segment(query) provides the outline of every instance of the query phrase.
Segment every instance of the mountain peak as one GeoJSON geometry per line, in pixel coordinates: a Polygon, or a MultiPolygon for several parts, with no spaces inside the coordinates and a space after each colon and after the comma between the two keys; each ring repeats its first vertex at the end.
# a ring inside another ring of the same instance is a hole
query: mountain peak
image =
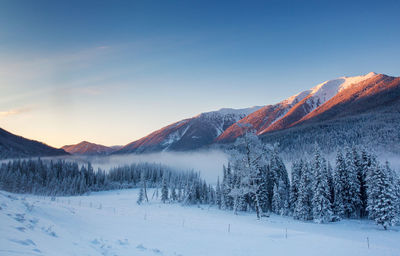
{"type": "Polygon", "coordinates": [[[72,145],[66,145],[61,148],[67,152],[73,154],[83,154],[87,155],[96,154],[107,154],[113,152],[115,149],[111,147],[104,146],[99,144],[92,143],[87,141],[83,141],[79,143],[72,145]]]}
{"type": "Polygon", "coordinates": [[[364,75],[348,77],[344,76],[323,82],[308,90],[303,91],[276,104],[263,106],[264,107],[256,106],[242,109],[224,108],[215,111],[205,112],[191,118],[185,119],[160,129],[136,141],[130,143],[114,153],[126,153],[133,152],[137,153],[157,151],[172,150],[176,151],[197,149],[206,146],[208,146],[215,142],[230,142],[239,137],[250,128],[256,130],[259,135],[263,134],[270,131],[276,131],[288,128],[303,120],[311,113],[317,110],[322,106],[338,95],[348,94],[359,89],[359,84],[368,84],[374,87],[374,81],[382,76],[374,72],[370,72],[364,75]]]}

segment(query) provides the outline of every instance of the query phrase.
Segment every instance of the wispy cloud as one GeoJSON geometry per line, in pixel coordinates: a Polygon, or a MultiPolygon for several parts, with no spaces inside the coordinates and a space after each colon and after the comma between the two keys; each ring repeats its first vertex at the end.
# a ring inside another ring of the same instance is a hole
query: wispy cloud
{"type": "Polygon", "coordinates": [[[5,117],[17,115],[31,111],[33,109],[30,107],[22,107],[24,108],[12,109],[4,111],[0,111],[0,118],[5,118],[5,117]]]}
{"type": "Polygon", "coordinates": [[[65,52],[58,54],[40,54],[11,55],[0,54],[1,59],[0,64],[0,79],[1,83],[0,87],[9,86],[13,86],[23,84],[27,82],[31,83],[33,79],[40,79],[40,80],[52,78],[61,73],[74,71],[80,68],[90,66],[99,63],[99,59],[110,54],[110,46],[100,46],[77,51],[65,52]]]}

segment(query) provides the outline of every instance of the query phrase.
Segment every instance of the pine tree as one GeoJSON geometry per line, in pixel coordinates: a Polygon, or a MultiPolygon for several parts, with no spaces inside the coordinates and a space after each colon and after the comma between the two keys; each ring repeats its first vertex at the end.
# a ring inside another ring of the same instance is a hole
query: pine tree
{"type": "Polygon", "coordinates": [[[231,194],[233,187],[234,181],[233,183],[233,178],[230,161],[229,163],[228,161],[228,165],[227,167],[223,166],[223,180],[221,188],[221,203],[222,209],[231,210],[233,210],[233,198],[231,194]]]}
{"type": "Polygon", "coordinates": [[[313,196],[312,203],[313,207],[312,209],[314,222],[320,223],[324,223],[328,222],[332,220],[332,214],[330,198],[330,191],[328,181],[328,172],[327,167],[326,160],[321,157],[318,148],[315,153],[315,156],[313,164],[313,171],[314,175],[313,186],[313,196]]]}
{"type": "Polygon", "coordinates": [[[344,184],[343,198],[344,204],[344,213],[347,218],[356,218],[360,216],[358,211],[361,207],[360,192],[360,185],[358,177],[358,172],[357,167],[354,162],[353,157],[351,150],[348,147],[346,150],[345,162],[346,160],[346,171],[344,177],[345,177],[344,184]]]}
{"type": "Polygon", "coordinates": [[[282,209],[282,201],[278,188],[278,187],[275,183],[273,191],[272,207],[272,211],[276,214],[279,214],[280,216],[282,209]]]}
{"type": "Polygon", "coordinates": [[[298,199],[299,184],[301,176],[301,170],[303,167],[303,161],[302,159],[298,162],[293,162],[292,166],[291,177],[290,196],[290,202],[289,200],[290,209],[292,213],[293,214],[296,203],[298,199]]]}
{"type": "Polygon", "coordinates": [[[360,203],[361,207],[360,212],[360,217],[362,218],[367,216],[367,206],[368,202],[367,189],[367,183],[366,179],[372,164],[371,160],[371,156],[364,149],[361,151],[360,162],[360,167],[358,170],[358,177],[360,184],[360,203]]]}
{"type": "Polygon", "coordinates": [[[368,196],[368,204],[367,209],[369,213],[369,218],[373,219],[378,225],[382,225],[386,231],[389,226],[394,224],[396,220],[396,203],[395,192],[393,186],[393,184],[390,179],[391,171],[387,164],[383,167],[376,163],[373,163],[373,165],[368,176],[367,182],[368,190],[367,188],[368,196]]]}
{"type": "Polygon", "coordinates": [[[266,167],[261,168],[260,173],[258,190],[255,192],[258,194],[258,198],[261,209],[262,213],[263,211],[264,216],[268,216],[268,212],[270,211],[271,207],[269,199],[268,184],[268,175],[269,169],[268,171],[268,166],[264,166],[266,167]]]}
{"type": "Polygon", "coordinates": [[[137,200],[137,204],[139,204],[139,205],[143,202],[144,198],[144,191],[143,187],[141,187],[139,193],[138,199],[137,200]]]}
{"type": "Polygon", "coordinates": [[[342,152],[338,151],[336,158],[336,164],[333,181],[334,183],[334,212],[337,216],[342,217],[344,217],[344,199],[345,183],[346,167],[342,152]]]}
{"type": "Polygon", "coordinates": [[[334,187],[334,183],[333,172],[332,167],[329,161],[327,161],[327,169],[328,183],[330,195],[330,202],[332,207],[332,211],[333,211],[334,199],[334,194],[335,192],[334,187]]]}
{"type": "Polygon", "coordinates": [[[171,200],[175,202],[176,201],[178,201],[178,197],[176,191],[176,187],[174,186],[171,190],[171,200]]]}
{"type": "Polygon", "coordinates": [[[216,191],[216,197],[215,202],[219,209],[221,209],[222,203],[222,201],[221,196],[222,198],[222,194],[219,178],[219,176],[217,180],[216,191]]]}
{"type": "Polygon", "coordinates": [[[168,199],[168,188],[166,178],[164,177],[162,182],[161,195],[161,201],[165,204],[168,199]]]}
{"type": "Polygon", "coordinates": [[[313,216],[312,215],[312,199],[313,195],[312,186],[312,177],[310,168],[308,163],[305,163],[301,171],[301,176],[299,185],[298,198],[298,199],[295,206],[294,213],[293,215],[295,219],[304,220],[311,220],[313,216]]]}

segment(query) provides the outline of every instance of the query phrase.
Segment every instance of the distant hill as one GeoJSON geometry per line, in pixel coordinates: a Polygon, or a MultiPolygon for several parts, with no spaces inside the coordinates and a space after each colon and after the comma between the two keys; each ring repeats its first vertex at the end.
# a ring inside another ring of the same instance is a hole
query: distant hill
{"type": "Polygon", "coordinates": [[[80,143],[72,145],[66,145],[62,147],[62,149],[71,154],[86,155],[102,155],[109,154],[116,150],[120,149],[123,146],[115,146],[109,147],[97,144],[92,143],[85,141],[80,142],[80,143]]]}
{"type": "Polygon", "coordinates": [[[49,146],[43,143],[36,141],[27,139],[20,136],[15,135],[1,128],[0,129],[0,159],[13,158],[31,157],[42,156],[52,156],[67,155],[69,154],[62,149],[57,149],[49,146]]]}

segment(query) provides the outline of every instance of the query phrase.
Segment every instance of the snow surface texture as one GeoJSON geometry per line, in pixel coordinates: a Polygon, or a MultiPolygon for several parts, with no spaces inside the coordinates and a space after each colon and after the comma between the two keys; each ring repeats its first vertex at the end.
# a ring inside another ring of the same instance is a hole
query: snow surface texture
{"type": "Polygon", "coordinates": [[[264,106],[254,106],[252,107],[240,109],[226,108],[222,108],[216,111],[214,111],[202,113],[204,115],[216,114],[225,115],[230,115],[245,116],[250,114],[254,112],[263,107],[264,106]]]}
{"type": "Polygon", "coordinates": [[[308,91],[304,91],[290,97],[285,100],[282,101],[283,104],[291,105],[292,104],[296,104],[302,100],[306,97],[311,93],[311,90],[306,90],[308,91]]]}
{"type": "MultiPolygon", "coordinates": [[[[152,203],[139,206],[135,203],[137,199],[138,189],[95,193],[89,196],[71,197],[59,197],[53,201],[48,197],[17,195],[0,191],[0,255],[138,255],[241,255],[309,255],[349,255],[353,256],[362,255],[400,255],[400,229],[396,228],[386,231],[369,221],[349,220],[323,225],[296,221],[288,217],[273,216],[257,221],[254,214],[242,214],[238,216],[228,212],[202,206],[198,207],[185,207],[175,204],[161,204],[155,199],[152,203]]],[[[154,191],[149,191],[149,196],[151,199],[154,191]]]]}
{"type": "Polygon", "coordinates": [[[350,87],[351,85],[359,83],[376,75],[377,74],[373,72],[371,72],[362,76],[346,77],[342,77],[332,80],[326,81],[318,85],[311,89],[310,95],[312,95],[312,101],[318,105],[313,106],[312,110],[329,100],[333,97],[339,92],[350,87]]]}

